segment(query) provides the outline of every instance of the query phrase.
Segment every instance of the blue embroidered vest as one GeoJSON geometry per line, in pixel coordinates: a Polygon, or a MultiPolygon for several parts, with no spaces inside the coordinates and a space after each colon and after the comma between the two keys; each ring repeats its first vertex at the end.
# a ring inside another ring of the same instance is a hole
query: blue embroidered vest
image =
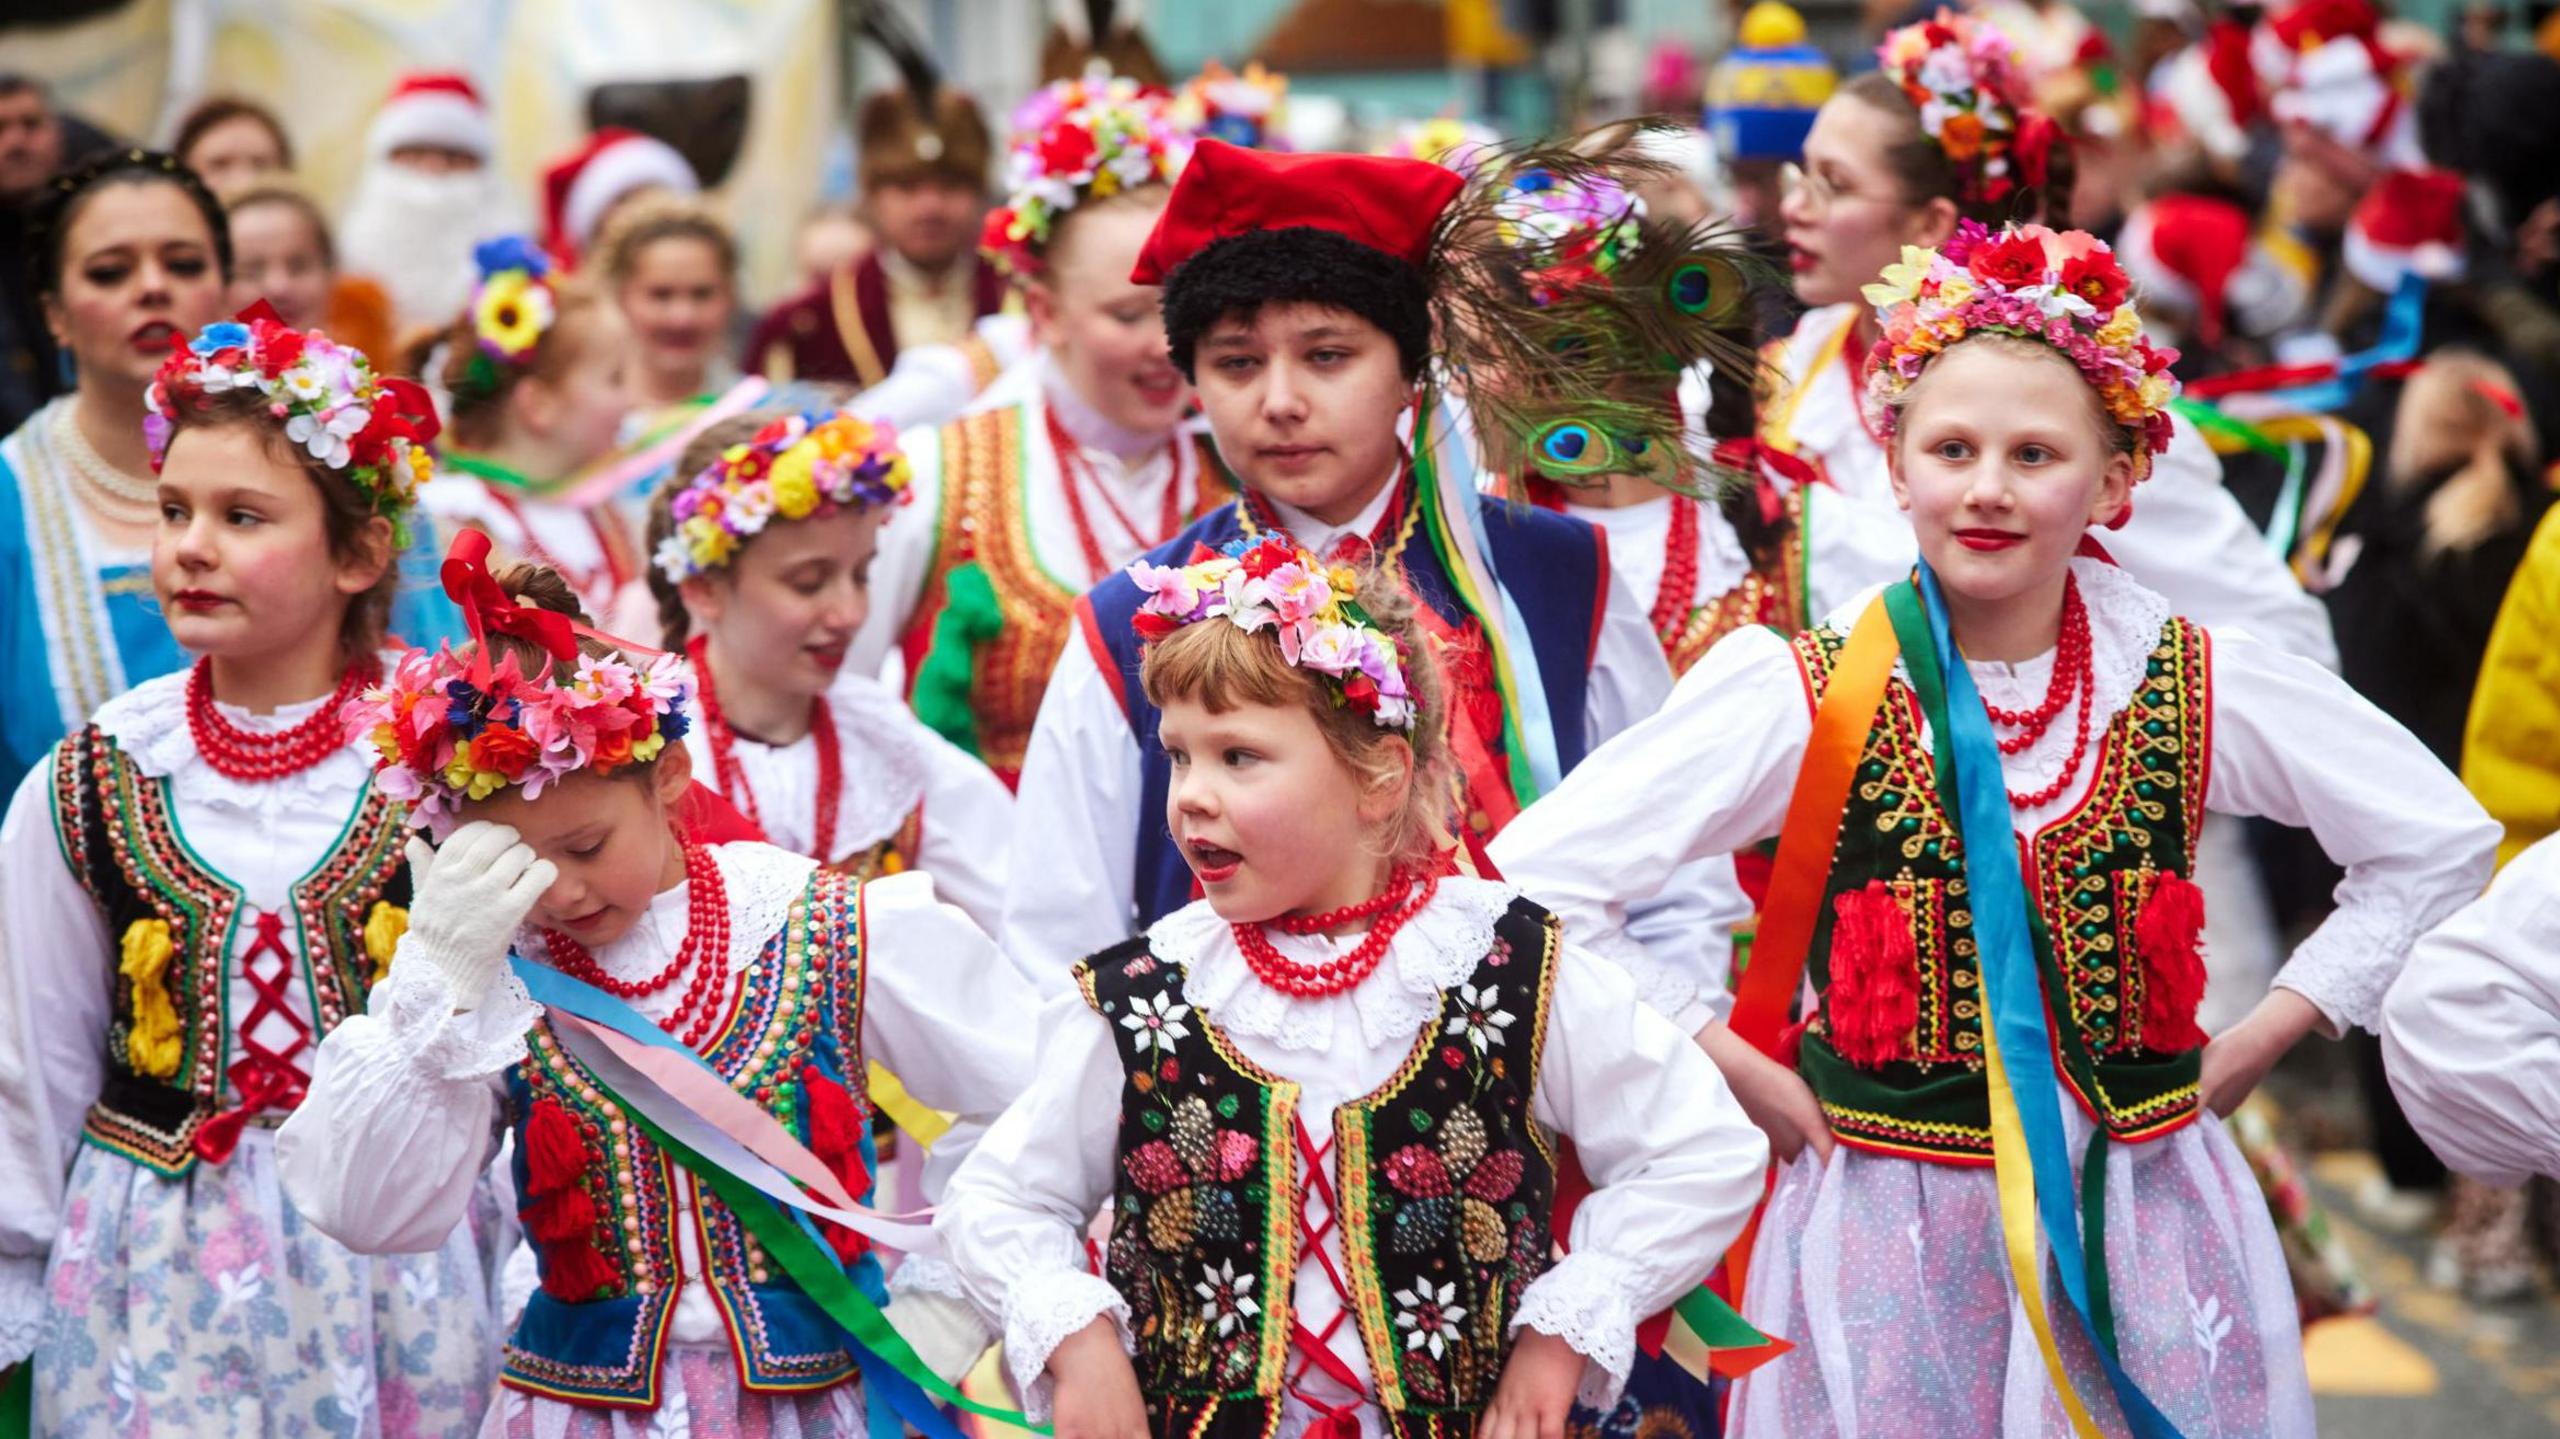
{"type": "MultiPolygon", "coordinates": [[[[503,1353],[502,1384],[590,1406],[656,1407],[665,1346],[681,1284],[677,1224],[694,1226],[709,1288],[728,1333],[745,1388],[762,1391],[817,1391],[844,1382],[857,1372],[833,1321],[787,1277],[720,1199],[695,1186],[690,1213],[676,1212],[675,1162],[621,1118],[588,1069],[565,1050],[546,1017],[528,1034],[528,1057],[508,1073],[507,1087],[516,1136],[513,1174],[520,1196],[532,1193],[527,1119],[536,1104],[556,1104],[575,1121],[589,1162],[576,1183],[595,1213],[592,1244],[610,1278],[584,1299],[558,1295],[560,1266],[551,1246],[533,1241],[545,1284],[532,1295],[503,1353]]],[[[705,1054],[711,1066],[807,1140],[809,1117],[804,1072],[813,1065],[844,1088],[867,1125],[869,1114],[860,1041],[863,986],[858,880],[816,870],[746,977],[734,1011],[705,1054]]],[[[876,1302],[886,1302],[877,1262],[866,1253],[852,1270],[876,1302]]]]}

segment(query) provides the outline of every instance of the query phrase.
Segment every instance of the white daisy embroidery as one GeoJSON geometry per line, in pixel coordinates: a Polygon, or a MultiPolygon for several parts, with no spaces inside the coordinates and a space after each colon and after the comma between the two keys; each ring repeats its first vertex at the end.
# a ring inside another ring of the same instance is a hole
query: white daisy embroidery
{"type": "Polygon", "coordinates": [[[1230,1261],[1215,1267],[1203,1266],[1204,1280],[1194,1286],[1202,1301],[1200,1311],[1203,1321],[1213,1322],[1220,1337],[1231,1336],[1248,1320],[1260,1315],[1259,1305],[1250,1295],[1255,1277],[1251,1270],[1239,1275],[1230,1261]]]}
{"type": "Polygon", "coordinates": [[[1408,1290],[1394,1292],[1393,1299],[1398,1308],[1394,1316],[1395,1327],[1406,1332],[1406,1351],[1426,1349],[1435,1360],[1443,1357],[1466,1318],[1466,1308],[1455,1304],[1455,1282],[1441,1284],[1436,1291],[1425,1281],[1408,1290]]]}
{"type": "Polygon", "coordinates": [[[1140,1048],[1170,1056],[1176,1042],[1189,1036],[1190,1031],[1183,1022],[1191,1012],[1190,1006],[1173,1002],[1169,991],[1152,999],[1136,998],[1131,1001],[1130,1012],[1122,1018],[1122,1026],[1132,1031],[1140,1048]]]}
{"type": "Polygon", "coordinates": [[[1455,990],[1462,1012],[1446,1022],[1443,1033],[1447,1036],[1461,1036],[1480,1054],[1504,1042],[1504,1032],[1515,1020],[1515,1015],[1498,1007],[1500,997],[1492,984],[1479,987],[1462,984],[1455,990]]]}

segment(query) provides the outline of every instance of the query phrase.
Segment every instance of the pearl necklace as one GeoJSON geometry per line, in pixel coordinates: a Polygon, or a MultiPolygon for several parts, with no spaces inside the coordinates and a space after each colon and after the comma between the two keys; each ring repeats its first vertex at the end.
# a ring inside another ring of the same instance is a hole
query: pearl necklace
{"type": "Polygon", "coordinates": [[[66,403],[56,410],[49,422],[53,442],[75,474],[87,483],[101,500],[128,507],[148,507],[153,517],[157,515],[157,479],[134,476],[105,461],[77,426],[75,406],[66,403]]]}

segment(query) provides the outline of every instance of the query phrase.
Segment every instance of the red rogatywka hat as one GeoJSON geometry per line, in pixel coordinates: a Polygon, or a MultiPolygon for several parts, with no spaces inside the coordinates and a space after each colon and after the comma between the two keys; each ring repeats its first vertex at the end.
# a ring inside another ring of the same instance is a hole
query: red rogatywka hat
{"type": "Polygon", "coordinates": [[[1250,149],[1204,138],[1175,185],[1133,268],[1131,283],[1160,286],[1173,269],[1215,241],[1248,233],[1302,227],[1328,231],[1422,270],[1427,264],[1438,219],[1465,187],[1465,180],[1450,170],[1418,160],[1330,153],[1283,154],[1250,149]]]}

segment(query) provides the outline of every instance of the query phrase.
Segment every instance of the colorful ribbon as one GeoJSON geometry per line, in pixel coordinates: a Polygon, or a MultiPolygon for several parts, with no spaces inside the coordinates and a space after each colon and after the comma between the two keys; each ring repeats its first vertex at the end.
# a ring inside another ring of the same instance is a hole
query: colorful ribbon
{"type": "Polygon", "coordinates": [[[1457,443],[1454,425],[1447,424],[1426,390],[1417,406],[1412,427],[1413,502],[1419,507],[1419,521],[1463,609],[1476,618],[1484,638],[1496,690],[1501,697],[1508,780],[1522,808],[1561,781],[1561,769],[1547,697],[1523,613],[1494,570],[1482,510],[1474,491],[1460,481],[1473,475],[1472,463],[1444,464],[1439,446],[1457,443]]]}

